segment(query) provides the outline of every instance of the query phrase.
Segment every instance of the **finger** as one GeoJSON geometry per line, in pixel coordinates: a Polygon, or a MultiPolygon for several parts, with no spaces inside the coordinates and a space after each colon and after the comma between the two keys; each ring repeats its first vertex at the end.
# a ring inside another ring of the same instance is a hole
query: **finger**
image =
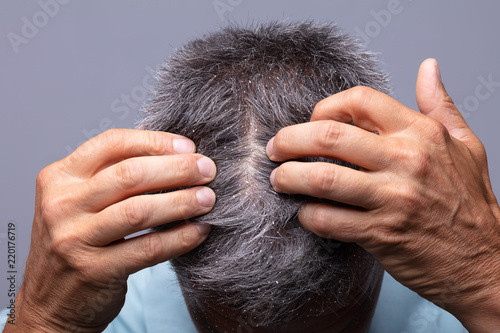
{"type": "Polygon", "coordinates": [[[310,231],[321,237],[326,238],[334,239],[345,242],[349,242],[362,243],[369,239],[369,232],[373,218],[369,211],[364,211],[349,207],[339,207],[330,205],[323,203],[306,203],[301,206],[298,216],[300,222],[306,230],[310,231]]]}
{"type": "Polygon", "coordinates": [[[207,213],[211,210],[215,202],[215,193],[210,189],[206,187],[197,187],[193,188],[158,194],[137,196],[124,200],[105,209],[101,212],[95,215],[91,222],[82,226],[87,234],[90,245],[95,246],[104,246],[116,241],[136,232],[155,227],[170,222],[183,220],[207,213]]]}
{"type": "Polygon", "coordinates": [[[421,116],[419,113],[406,107],[391,97],[383,93],[368,87],[359,86],[341,92],[331,96],[319,102],[315,107],[310,121],[327,120],[333,120],[345,123],[353,122],[357,126],[372,132],[378,132],[381,134],[388,134],[404,130],[414,122],[416,117],[421,116]]]}
{"type": "Polygon", "coordinates": [[[99,211],[117,202],[136,194],[204,184],[214,179],[216,171],[216,166],[212,160],[199,154],[190,154],[186,155],[155,156],[131,158],[111,166],[103,170],[86,182],[85,194],[81,197],[87,198],[81,205],[92,211],[99,211]]]}
{"type": "Polygon", "coordinates": [[[442,82],[438,62],[434,59],[426,59],[421,65],[418,74],[416,89],[416,97],[418,106],[421,113],[443,124],[451,135],[467,145],[478,156],[483,156],[483,147],[464,119],[460,112],[454,104],[452,99],[447,92],[442,82]]]}
{"type": "Polygon", "coordinates": [[[124,159],[141,156],[180,154],[195,153],[195,144],[190,140],[181,136],[163,132],[126,129],[111,129],[91,139],[83,144],[65,159],[67,167],[68,173],[77,177],[88,178],[103,169],[124,159]]]}
{"type": "Polygon", "coordinates": [[[210,230],[210,226],[206,224],[201,225],[189,223],[185,223],[164,231],[154,232],[133,238],[114,243],[106,247],[102,248],[101,257],[102,262],[108,263],[109,266],[124,269],[126,274],[132,274],[144,268],[150,267],[178,256],[187,252],[195,248],[205,240],[210,230]]]}
{"type": "Polygon", "coordinates": [[[372,174],[337,165],[331,163],[317,162],[312,163],[302,162],[286,162],[272,172],[271,177],[271,183],[276,192],[295,194],[302,194],[331,200],[370,209],[379,206],[377,191],[376,179],[372,174]]]}
{"type": "Polygon", "coordinates": [[[387,165],[387,161],[380,149],[385,146],[386,138],[348,124],[327,120],[329,121],[318,121],[295,125],[281,129],[274,138],[270,140],[267,146],[267,153],[270,159],[274,161],[282,161],[304,157],[322,156],[350,162],[369,170],[378,170],[383,168],[387,165]]]}

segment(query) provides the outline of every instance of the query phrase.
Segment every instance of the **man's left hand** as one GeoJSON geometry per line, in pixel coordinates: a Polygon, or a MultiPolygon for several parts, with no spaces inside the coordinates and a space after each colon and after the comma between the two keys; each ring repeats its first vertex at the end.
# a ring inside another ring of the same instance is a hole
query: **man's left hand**
{"type": "Polygon", "coordinates": [[[271,174],[271,182],[277,192],[298,193],[345,203],[351,207],[339,207],[323,203],[307,203],[300,208],[299,219],[305,228],[321,236],[358,244],[374,256],[393,277],[422,296],[451,312],[472,332],[497,332],[500,324],[500,210],[490,184],[484,147],[467,125],[444,88],[435,59],[428,59],[421,66],[418,77],[416,93],[419,112],[410,109],[385,94],[366,87],[356,87],[334,95],[318,103],[313,112],[311,122],[284,128],[269,142],[267,152],[271,160],[281,162],[302,157],[319,156],[347,161],[360,166],[359,170],[322,162],[311,163],[292,161],[284,163],[271,174]]]}

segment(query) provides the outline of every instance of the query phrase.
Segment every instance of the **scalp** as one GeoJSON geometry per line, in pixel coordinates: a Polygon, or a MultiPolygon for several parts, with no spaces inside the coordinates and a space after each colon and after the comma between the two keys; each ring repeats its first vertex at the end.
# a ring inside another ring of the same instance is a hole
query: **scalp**
{"type": "Polygon", "coordinates": [[[186,136],[196,142],[197,152],[212,158],[217,166],[218,174],[210,186],[217,194],[217,203],[211,212],[195,220],[213,225],[209,238],[197,249],[172,260],[185,295],[193,302],[212,298],[221,303],[258,318],[261,324],[286,322],[311,294],[326,295],[338,303],[347,302],[346,296],[351,285],[356,282],[356,273],[347,259],[355,253],[364,267],[373,265],[373,260],[353,244],[345,244],[332,250],[318,237],[302,228],[297,219],[298,208],[306,197],[277,194],[270,186],[269,175],[278,164],[269,160],[265,154],[267,142],[283,127],[308,121],[316,103],[330,95],[357,85],[368,86],[383,92],[389,92],[387,77],[379,71],[373,54],[363,50],[358,41],[340,32],[334,25],[313,23],[282,23],[277,22],[247,27],[232,26],[187,43],[160,67],[155,92],[143,111],[139,126],[144,129],[170,132],[186,136]]]}

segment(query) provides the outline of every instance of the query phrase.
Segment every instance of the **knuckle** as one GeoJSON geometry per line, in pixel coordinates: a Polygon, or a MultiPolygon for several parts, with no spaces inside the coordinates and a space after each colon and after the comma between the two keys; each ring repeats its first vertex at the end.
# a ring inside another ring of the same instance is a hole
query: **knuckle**
{"type": "Polygon", "coordinates": [[[178,196],[180,197],[176,197],[173,201],[173,206],[175,210],[176,210],[179,217],[185,219],[189,218],[193,215],[193,211],[199,206],[198,202],[195,197],[193,204],[188,204],[187,200],[182,196],[178,196]]]}
{"type": "Polygon", "coordinates": [[[102,144],[106,146],[106,148],[110,149],[111,150],[119,150],[121,149],[124,142],[124,139],[125,135],[123,130],[117,129],[109,129],[97,136],[97,140],[102,144]]]}
{"type": "Polygon", "coordinates": [[[154,264],[160,261],[163,253],[163,244],[162,239],[160,233],[154,232],[143,237],[142,242],[141,240],[139,252],[141,257],[145,260],[148,265],[154,264]]]}
{"type": "Polygon", "coordinates": [[[320,206],[311,207],[310,216],[311,219],[310,223],[314,233],[322,237],[329,238],[330,231],[331,225],[331,217],[325,209],[320,206]]]}
{"type": "Polygon", "coordinates": [[[328,194],[333,188],[335,186],[337,174],[334,168],[329,166],[322,163],[317,163],[310,172],[308,176],[308,184],[313,191],[319,196],[324,196],[328,194]]]}
{"type": "Polygon", "coordinates": [[[404,159],[409,161],[413,164],[420,164],[417,162],[425,161],[427,160],[429,156],[428,152],[418,145],[406,145],[404,148],[403,155],[404,159]]]}
{"type": "Polygon", "coordinates": [[[189,156],[179,156],[173,159],[174,163],[174,167],[178,170],[183,171],[188,171],[198,169],[196,168],[195,167],[195,161],[189,156]]]}
{"type": "Polygon", "coordinates": [[[411,155],[409,159],[412,168],[409,174],[416,178],[423,178],[427,176],[431,169],[432,159],[430,153],[424,150],[420,149],[415,149],[410,152],[411,155]]]}
{"type": "Polygon", "coordinates": [[[355,86],[357,87],[350,88],[347,92],[347,101],[350,108],[355,109],[363,105],[364,104],[373,97],[374,91],[374,89],[364,86],[355,86]]]}
{"type": "Polygon", "coordinates": [[[49,165],[42,169],[38,174],[36,180],[37,187],[44,188],[49,184],[53,183],[54,179],[58,174],[59,170],[57,164],[59,163],[57,162],[49,165]]]}
{"type": "Polygon", "coordinates": [[[449,133],[447,129],[441,122],[431,119],[430,119],[427,125],[427,129],[429,133],[429,137],[432,141],[436,143],[441,143],[439,144],[446,142],[449,138],[449,133]]]}
{"type": "Polygon", "coordinates": [[[124,218],[133,231],[141,227],[147,216],[147,205],[145,205],[145,202],[140,203],[133,199],[129,199],[124,202],[122,213],[124,218]]]}
{"type": "Polygon", "coordinates": [[[47,226],[51,226],[60,222],[60,217],[64,215],[68,210],[68,206],[71,207],[72,201],[70,197],[62,195],[50,194],[44,194],[40,201],[40,209],[41,219],[47,226]]]}
{"type": "Polygon", "coordinates": [[[137,163],[133,163],[129,161],[125,161],[118,164],[116,167],[115,177],[117,178],[116,184],[118,184],[126,189],[132,189],[138,184],[142,182],[143,174],[140,165],[137,163]]]}
{"type": "Polygon", "coordinates": [[[67,265],[74,268],[80,269],[79,263],[77,258],[79,257],[77,249],[79,240],[72,230],[69,231],[66,229],[59,228],[57,231],[52,233],[51,238],[51,252],[57,256],[60,259],[67,265]]]}
{"type": "Polygon", "coordinates": [[[178,220],[187,219],[194,216],[194,212],[198,210],[199,205],[198,201],[196,197],[195,191],[188,189],[182,190],[171,192],[167,203],[170,208],[170,214],[178,220]]]}
{"type": "Polygon", "coordinates": [[[408,231],[406,228],[406,230],[397,224],[395,223],[386,222],[385,224],[382,224],[375,229],[368,233],[367,232],[368,236],[363,237],[363,243],[369,243],[376,244],[376,246],[381,247],[381,246],[388,247],[396,246],[402,242],[401,234],[408,231]]]}
{"type": "MultiPolygon", "coordinates": [[[[405,204],[405,208],[406,207],[418,208],[419,204],[419,195],[418,191],[412,186],[409,185],[405,186],[400,186],[399,192],[399,196],[398,196],[400,201],[405,204]]],[[[409,209],[412,210],[414,209],[409,209]]]]}
{"type": "Polygon", "coordinates": [[[164,153],[167,147],[171,146],[171,144],[167,141],[163,135],[159,134],[159,132],[152,131],[148,131],[146,135],[146,141],[148,148],[149,151],[154,155],[160,155],[164,153]]]}
{"type": "Polygon", "coordinates": [[[177,249],[184,253],[191,249],[196,243],[198,239],[198,238],[195,237],[194,233],[190,232],[190,229],[186,229],[182,228],[177,233],[177,249]]]}
{"type": "Polygon", "coordinates": [[[400,214],[396,214],[396,220],[403,221],[412,220],[415,215],[423,209],[424,209],[420,194],[418,190],[415,187],[408,184],[401,184],[398,186],[394,186],[393,188],[391,197],[394,198],[393,203],[396,207],[399,207],[397,211],[400,214]]]}
{"type": "Polygon", "coordinates": [[[190,156],[184,155],[186,156],[176,156],[172,158],[171,165],[171,169],[174,175],[174,177],[184,183],[189,182],[187,181],[192,181],[193,175],[195,172],[198,176],[198,169],[195,160],[190,156]]]}
{"type": "Polygon", "coordinates": [[[48,165],[47,167],[41,170],[37,176],[36,181],[37,185],[42,186],[43,186],[50,181],[48,180],[51,178],[52,172],[48,165]]]}
{"type": "Polygon", "coordinates": [[[331,121],[327,121],[321,125],[319,130],[319,134],[315,143],[315,145],[325,150],[331,149],[337,145],[340,137],[341,131],[341,127],[338,123],[331,121]]]}
{"type": "Polygon", "coordinates": [[[406,144],[398,143],[393,146],[394,150],[393,159],[397,161],[404,166],[406,173],[415,178],[425,177],[431,169],[432,161],[432,157],[430,152],[426,150],[421,146],[416,144],[406,144]]]}
{"type": "Polygon", "coordinates": [[[68,242],[68,238],[65,233],[63,235],[59,230],[58,232],[54,232],[51,236],[51,246],[52,252],[60,256],[64,257],[71,252],[67,251],[72,249],[70,247],[71,243],[72,242],[68,242]]]}
{"type": "Polygon", "coordinates": [[[56,258],[53,262],[54,268],[58,265],[57,269],[75,271],[83,281],[95,281],[96,275],[102,273],[102,269],[99,269],[92,252],[85,252],[81,246],[81,241],[82,237],[77,228],[69,227],[71,228],[58,228],[51,233],[48,247],[50,255],[56,258]]]}
{"type": "Polygon", "coordinates": [[[40,211],[42,219],[42,221],[46,222],[46,224],[51,224],[48,222],[52,221],[53,217],[57,216],[57,213],[60,208],[61,207],[58,207],[57,201],[54,197],[47,195],[45,195],[40,202],[40,211]]]}
{"type": "Polygon", "coordinates": [[[452,110],[457,110],[457,108],[452,98],[452,97],[447,94],[445,94],[445,96],[440,98],[442,99],[440,100],[442,107],[452,110]]]}

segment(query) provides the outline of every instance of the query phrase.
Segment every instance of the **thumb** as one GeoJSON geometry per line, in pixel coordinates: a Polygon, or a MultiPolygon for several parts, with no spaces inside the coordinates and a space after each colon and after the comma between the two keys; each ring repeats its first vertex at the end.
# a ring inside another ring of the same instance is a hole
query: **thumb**
{"type": "Polygon", "coordinates": [[[452,136],[462,141],[464,139],[469,138],[472,133],[461,114],[454,104],[451,98],[448,94],[441,80],[441,76],[438,63],[435,59],[430,58],[425,60],[421,65],[418,74],[416,86],[416,96],[418,108],[422,114],[426,115],[443,124],[452,136]]]}
{"type": "Polygon", "coordinates": [[[425,60],[421,65],[418,74],[416,86],[416,97],[418,107],[421,113],[443,124],[446,128],[451,136],[457,139],[467,146],[476,158],[479,161],[486,165],[486,154],[483,145],[477,137],[468,126],[466,122],[448,94],[441,80],[441,76],[438,64],[435,59],[430,58],[425,60]]]}

